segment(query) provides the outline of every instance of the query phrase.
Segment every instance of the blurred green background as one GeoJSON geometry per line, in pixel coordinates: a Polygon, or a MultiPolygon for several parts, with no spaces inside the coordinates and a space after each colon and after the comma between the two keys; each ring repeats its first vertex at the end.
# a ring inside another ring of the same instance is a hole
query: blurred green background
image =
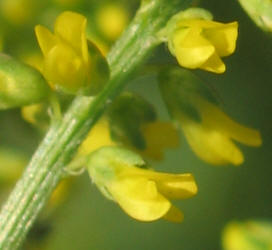
{"type": "MultiPolygon", "coordinates": [[[[235,0],[211,0],[203,2],[201,6],[206,8],[212,12],[215,20],[225,22],[237,20],[239,24],[239,34],[236,53],[225,60],[227,67],[226,73],[222,75],[196,71],[205,81],[213,86],[221,100],[225,111],[238,122],[260,130],[263,138],[263,145],[259,148],[240,147],[245,155],[245,163],[238,167],[231,166],[215,167],[204,163],[193,154],[180,132],[180,148],[166,152],[164,161],[154,166],[158,170],[177,173],[190,172],[194,174],[199,187],[199,192],[197,196],[189,200],[175,202],[185,213],[185,221],[181,224],[175,224],[162,220],[150,223],[145,223],[136,221],[127,216],[117,205],[105,199],[91,182],[86,173],[75,179],[74,183],[65,202],[60,206],[52,217],[44,221],[46,230],[37,230],[30,233],[29,242],[34,241],[41,244],[37,247],[28,244],[25,249],[70,250],[78,249],[83,250],[91,249],[100,250],[126,249],[135,250],[163,250],[167,249],[176,250],[212,250],[221,249],[221,233],[225,224],[233,219],[266,218],[272,218],[272,180],[271,156],[272,146],[272,107],[271,88],[272,37],[264,33],[254,25],[235,0]]],[[[41,139],[41,135],[22,119],[19,110],[0,111],[0,145],[14,148],[30,157],[41,139]]],[[[155,105],[162,119],[169,119],[164,105],[159,94],[154,75],[138,78],[130,83],[129,88],[141,94],[155,105]]],[[[20,27],[10,25],[8,31],[8,39],[5,50],[9,53],[18,56],[20,52],[36,43],[33,31],[34,20],[24,32],[18,33],[20,27]]],[[[65,9],[74,9],[84,14],[90,13],[104,1],[93,0],[79,8],[61,6],[51,10],[53,14],[65,9]]],[[[166,46],[162,46],[152,56],[152,60],[167,61],[174,61],[167,50],[166,46]]],[[[138,1],[130,1],[128,8],[132,16],[138,1]]],[[[122,1],[123,5],[128,5],[127,1],[122,1]]]]}

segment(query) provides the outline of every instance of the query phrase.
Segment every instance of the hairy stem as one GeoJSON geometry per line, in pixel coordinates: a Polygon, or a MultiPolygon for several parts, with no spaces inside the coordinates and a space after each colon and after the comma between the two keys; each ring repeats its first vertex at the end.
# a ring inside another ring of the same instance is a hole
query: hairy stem
{"type": "Polygon", "coordinates": [[[77,148],[87,133],[106,108],[112,101],[122,91],[126,84],[129,77],[138,66],[142,64],[151,51],[160,43],[156,37],[156,33],[164,26],[169,18],[188,3],[190,0],[143,0],[140,8],[132,22],[111,51],[107,58],[111,69],[111,76],[109,81],[103,91],[96,97],[91,97],[77,96],[61,121],[53,123],[44,139],[38,148],[20,180],[17,183],[9,198],[3,207],[0,216],[0,250],[14,250],[19,247],[38,214],[48,199],[61,178],[63,167],[68,164],[77,148]]]}

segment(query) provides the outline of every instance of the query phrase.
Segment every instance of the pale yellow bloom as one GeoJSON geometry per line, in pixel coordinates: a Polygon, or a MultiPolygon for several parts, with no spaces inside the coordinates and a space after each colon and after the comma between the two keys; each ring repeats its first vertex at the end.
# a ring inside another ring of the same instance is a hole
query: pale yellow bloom
{"type": "Polygon", "coordinates": [[[142,156],[150,158],[158,161],[163,159],[164,151],[165,149],[170,148],[177,148],[179,144],[179,138],[177,129],[176,129],[172,123],[168,122],[154,121],[156,122],[146,123],[144,124],[141,129],[142,132],[146,142],[146,147],[143,151],[138,150],[138,151],[142,156]]]}
{"type": "Polygon", "coordinates": [[[191,174],[177,174],[159,173],[148,169],[138,168],[139,164],[143,164],[138,156],[127,150],[115,147],[106,147],[94,152],[89,161],[89,173],[93,180],[98,186],[103,193],[115,200],[126,213],[135,219],[142,221],[153,221],[162,218],[175,222],[181,222],[183,219],[183,213],[168,200],[172,199],[185,199],[194,196],[197,192],[197,187],[194,179],[191,174]]]}
{"type": "Polygon", "coordinates": [[[39,6],[38,1],[34,0],[1,0],[0,3],[0,11],[3,17],[9,22],[14,25],[23,25],[30,21],[35,13],[35,12],[39,6]]]}
{"type": "Polygon", "coordinates": [[[92,94],[96,94],[99,89],[103,86],[105,78],[109,77],[105,72],[101,73],[96,67],[96,61],[102,59],[105,61],[98,49],[92,44],[87,42],[85,31],[87,22],[87,19],[82,15],[72,12],[67,11],[59,15],[54,26],[54,35],[46,28],[38,24],[35,28],[36,35],[41,49],[44,56],[43,72],[46,79],[56,87],[68,92],[73,93],[77,92],[78,90],[87,89],[86,91],[93,92],[92,94]],[[93,58],[90,58],[90,50],[92,53],[93,58]]]}
{"type": "Polygon", "coordinates": [[[252,220],[248,220],[250,221],[240,222],[234,221],[227,224],[223,231],[222,238],[222,244],[224,250],[272,250],[272,226],[271,222],[263,220],[264,221],[252,220]]]}
{"type": "Polygon", "coordinates": [[[111,139],[109,126],[108,122],[105,118],[101,118],[90,131],[85,139],[78,149],[78,155],[81,156],[87,155],[92,152],[104,146],[109,146],[116,145],[116,143],[111,139]]]}
{"type": "Polygon", "coordinates": [[[104,5],[100,8],[96,14],[96,21],[99,29],[106,38],[110,40],[116,40],[121,34],[124,29],[128,24],[129,20],[129,14],[127,10],[121,5],[114,3],[109,3],[111,4],[104,5]]]}
{"type": "Polygon", "coordinates": [[[195,100],[194,104],[201,116],[202,121],[200,122],[195,121],[184,114],[177,115],[187,140],[194,152],[203,160],[209,163],[217,165],[228,164],[240,165],[245,160],[242,153],[232,140],[234,140],[249,146],[260,146],[262,142],[259,131],[244,126],[234,121],[216,106],[200,97],[195,100]]]}
{"type": "Polygon", "coordinates": [[[228,56],[234,52],[236,46],[238,23],[234,22],[225,24],[209,20],[199,19],[182,19],[176,24],[176,28],[173,32],[170,38],[169,45],[170,50],[176,57],[180,65],[186,68],[194,69],[198,68],[216,73],[223,73],[226,67],[221,58],[222,57],[228,56]]]}

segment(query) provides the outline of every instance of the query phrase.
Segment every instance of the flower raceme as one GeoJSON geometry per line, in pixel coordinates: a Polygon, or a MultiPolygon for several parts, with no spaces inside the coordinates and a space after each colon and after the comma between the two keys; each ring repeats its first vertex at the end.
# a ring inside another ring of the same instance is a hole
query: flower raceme
{"type": "Polygon", "coordinates": [[[44,56],[43,73],[45,77],[53,87],[69,93],[76,93],[80,91],[87,94],[97,94],[105,82],[108,77],[108,65],[100,52],[91,42],[87,41],[85,32],[87,20],[84,16],[73,12],[66,11],[57,17],[54,27],[54,34],[52,33],[46,28],[38,24],[35,28],[36,35],[42,52],[44,56]]]}
{"type": "Polygon", "coordinates": [[[226,68],[221,58],[231,55],[235,50],[238,31],[238,23],[236,22],[226,23],[228,24],[221,23],[195,16],[193,18],[185,17],[182,12],[181,15],[174,17],[175,23],[173,29],[173,26],[168,38],[168,45],[172,54],[175,55],[180,65],[186,68],[194,69],[198,68],[215,73],[224,73],[226,68]]]}
{"type": "Polygon", "coordinates": [[[211,164],[218,165],[232,164],[239,165],[243,163],[244,159],[243,155],[239,148],[234,144],[232,140],[251,146],[260,146],[262,142],[259,131],[244,126],[234,121],[219,108],[217,100],[209,89],[195,76],[191,72],[175,67],[163,72],[160,77],[160,88],[162,96],[168,107],[169,111],[181,127],[188,142],[195,154],[205,161],[211,164]]]}
{"type": "Polygon", "coordinates": [[[159,173],[152,170],[141,168],[146,165],[141,158],[136,154],[124,149],[117,147],[103,147],[90,155],[87,163],[89,174],[100,190],[109,198],[117,202],[124,211],[133,218],[142,221],[152,221],[163,218],[173,222],[181,222],[183,218],[182,212],[171,203],[168,199],[185,199],[194,196],[197,192],[197,187],[194,179],[191,174],[177,174],[159,173]]]}

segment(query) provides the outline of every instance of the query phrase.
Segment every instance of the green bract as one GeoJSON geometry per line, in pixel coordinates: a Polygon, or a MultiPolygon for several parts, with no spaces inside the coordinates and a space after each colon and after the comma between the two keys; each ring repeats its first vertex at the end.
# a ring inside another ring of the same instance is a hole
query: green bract
{"type": "Polygon", "coordinates": [[[118,97],[112,104],[110,108],[108,113],[110,121],[110,126],[111,134],[116,141],[121,141],[126,144],[131,144],[138,149],[146,149],[146,142],[141,130],[141,126],[147,122],[151,122],[156,120],[156,113],[152,105],[148,103],[145,99],[133,93],[125,92],[118,97]]]}

